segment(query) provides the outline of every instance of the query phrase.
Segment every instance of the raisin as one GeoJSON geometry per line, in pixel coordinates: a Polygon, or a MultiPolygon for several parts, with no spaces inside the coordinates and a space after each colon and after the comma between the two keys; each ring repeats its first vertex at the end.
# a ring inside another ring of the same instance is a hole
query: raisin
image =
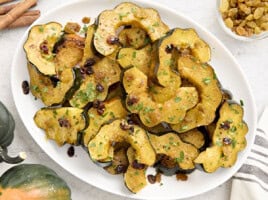
{"type": "Polygon", "coordinates": [[[131,113],[133,114],[128,114],[127,117],[127,123],[131,125],[138,125],[139,123],[139,118],[137,114],[135,114],[131,113]]]}
{"type": "Polygon", "coordinates": [[[46,40],[44,41],[40,44],[40,49],[42,53],[47,54],[49,53],[49,50],[47,41],[46,40]]]}
{"type": "Polygon", "coordinates": [[[85,73],[88,75],[90,75],[94,73],[93,68],[92,67],[88,67],[85,69],[85,73]]]}
{"type": "Polygon", "coordinates": [[[83,16],[82,21],[84,24],[89,24],[90,22],[90,18],[88,17],[84,17],[83,16]]]}
{"type": "Polygon", "coordinates": [[[97,112],[99,115],[103,115],[105,111],[104,107],[103,109],[98,108],[97,111],[97,112]]]}
{"type": "Polygon", "coordinates": [[[119,42],[119,38],[115,36],[110,36],[109,38],[108,36],[107,43],[111,45],[118,44],[119,42]]]}
{"type": "Polygon", "coordinates": [[[96,62],[94,59],[95,58],[90,58],[88,59],[87,59],[84,65],[84,67],[87,67],[85,68],[93,66],[96,62]]]}
{"type": "Polygon", "coordinates": [[[55,88],[60,80],[59,79],[57,76],[51,76],[50,79],[54,88],[55,88]]]}
{"type": "Polygon", "coordinates": [[[103,102],[99,100],[94,100],[93,104],[93,108],[97,108],[95,109],[101,108],[99,109],[105,108],[105,106],[103,102]]]}
{"type": "Polygon", "coordinates": [[[62,118],[58,119],[58,120],[60,127],[70,128],[71,126],[68,120],[64,118],[62,118]]]}
{"type": "Polygon", "coordinates": [[[22,82],[22,86],[23,92],[25,95],[29,94],[29,90],[30,91],[28,80],[27,82],[26,80],[22,82]]]}
{"type": "Polygon", "coordinates": [[[165,49],[166,53],[171,53],[174,47],[173,44],[168,44],[170,45],[167,45],[165,49]]]}
{"type": "Polygon", "coordinates": [[[116,167],[116,171],[119,175],[121,173],[125,173],[127,170],[127,166],[125,165],[119,165],[116,167]]]}
{"type": "Polygon", "coordinates": [[[96,86],[96,90],[101,93],[104,92],[104,88],[99,82],[96,86]]]}
{"type": "Polygon", "coordinates": [[[186,181],[188,178],[189,177],[185,174],[180,173],[176,174],[176,176],[177,180],[186,181]]]}
{"type": "Polygon", "coordinates": [[[231,122],[227,120],[225,121],[220,124],[220,128],[225,130],[229,130],[230,128],[230,126],[231,122]]]}
{"type": "Polygon", "coordinates": [[[73,157],[75,153],[75,150],[73,146],[70,146],[67,151],[67,153],[69,157],[73,157]]]}
{"type": "Polygon", "coordinates": [[[231,139],[226,137],[227,138],[223,138],[223,142],[225,145],[229,145],[233,142],[232,141],[231,139]]]}
{"type": "Polygon", "coordinates": [[[120,128],[123,130],[128,130],[132,129],[133,131],[131,132],[134,132],[134,127],[128,124],[127,121],[123,120],[122,120],[120,124],[120,128]]]}
{"type": "Polygon", "coordinates": [[[139,169],[140,170],[145,168],[145,165],[137,162],[137,160],[134,160],[131,166],[135,169],[139,169]]]}
{"type": "Polygon", "coordinates": [[[134,105],[135,104],[139,101],[139,98],[135,96],[130,96],[128,100],[127,101],[127,105],[130,106],[134,105]]]}
{"type": "Polygon", "coordinates": [[[147,178],[149,182],[149,183],[154,184],[156,183],[156,176],[152,175],[148,175],[147,178]]]}

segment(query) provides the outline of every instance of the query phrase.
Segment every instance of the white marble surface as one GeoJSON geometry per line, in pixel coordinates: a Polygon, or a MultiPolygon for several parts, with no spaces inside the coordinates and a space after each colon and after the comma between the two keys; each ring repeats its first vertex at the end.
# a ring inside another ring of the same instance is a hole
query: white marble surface
{"type": "MultiPolygon", "coordinates": [[[[268,94],[266,89],[268,88],[268,39],[249,43],[240,42],[233,39],[226,35],[221,29],[216,19],[215,0],[204,0],[200,1],[192,0],[154,0],[168,6],[190,17],[205,27],[220,39],[227,47],[237,59],[246,75],[249,81],[253,91],[257,106],[259,116],[266,103],[268,103],[268,94]]],[[[0,99],[8,108],[13,113],[16,123],[15,138],[13,143],[9,148],[11,154],[14,155],[20,151],[26,151],[28,157],[26,163],[39,163],[44,164],[52,168],[66,180],[72,189],[72,196],[73,200],[102,200],[106,199],[115,200],[129,199],[110,194],[95,188],[79,180],[64,170],[57,164],[49,158],[33,140],[26,130],[19,117],[12,99],[10,83],[10,68],[14,51],[18,42],[26,29],[27,28],[19,28],[19,29],[0,31],[0,67],[1,71],[0,76],[0,99]]],[[[223,200],[229,199],[231,182],[229,181],[224,184],[204,194],[186,200],[216,199],[223,200]]],[[[73,0],[39,0],[38,8],[44,13],[54,7],[73,0]]],[[[11,166],[1,163],[0,168],[0,175],[11,166]]]]}

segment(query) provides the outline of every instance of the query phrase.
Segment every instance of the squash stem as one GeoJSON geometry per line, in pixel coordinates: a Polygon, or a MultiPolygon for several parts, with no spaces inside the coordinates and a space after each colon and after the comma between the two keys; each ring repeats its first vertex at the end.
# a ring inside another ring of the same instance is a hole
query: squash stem
{"type": "Polygon", "coordinates": [[[4,161],[5,162],[11,164],[16,164],[23,161],[24,159],[25,161],[26,156],[25,152],[22,152],[18,155],[20,156],[14,157],[13,157],[8,156],[7,152],[8,154],[7,148],[2,148],[0,145],[0,162],[4,161]]]}

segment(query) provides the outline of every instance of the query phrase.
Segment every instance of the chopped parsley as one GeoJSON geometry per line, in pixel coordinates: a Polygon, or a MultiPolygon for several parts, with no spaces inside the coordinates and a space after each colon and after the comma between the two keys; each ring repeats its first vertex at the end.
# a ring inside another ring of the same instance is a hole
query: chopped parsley
{"type": "Polygon", "coordinates": [[[181,98],[179,97],[177,97],[173,100],[177,103],[181,101],[181,98]]]}
{"type": "Polygon", "coordinates": [[[204,80],[202,80],[204,84],[208,85],[211,81],[212,80],[208,77],[204,78],[202,79],[204,80]]]}
{"type": "Polygon", "coordinates": [[[183,162],[184,158],[184,152],[182,151],[180,151],[180,156],[176,158],[175,157],[175,162],[178,163],[179,163],[183,162]]]}
{"type": "Polygon", "coordinates": [[[243,106],[244,106],[244,103],[242,99],[240,99],[240,105],[243,106]]]}
{"type": "Polygon", "coordinates": [[[133,51],[132,55],[132,59],[133,57],[135,60],[137,52],[135,51],[133,51]]]}

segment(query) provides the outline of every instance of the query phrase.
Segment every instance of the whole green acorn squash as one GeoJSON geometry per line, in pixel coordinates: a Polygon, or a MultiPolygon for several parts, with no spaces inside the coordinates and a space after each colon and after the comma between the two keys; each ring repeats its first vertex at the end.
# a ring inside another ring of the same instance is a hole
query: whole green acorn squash
{"type": "Polygon", "coordinates": [[[53,170],[45,166],[38,164],[22,164],[13,167],[6,171],[0,178],[0,200],[53,200],[71,200],[71,193],[70,189],[64,180],[59,177],[53,170]]]}
{"type": "Polygon", "coordinates": [[[13,164],[23,161],[25,158],[25,153],[20,153],[20,155],[16,157],[12,158],[7,155],[7,147],[12,143],[14,136],[15,122],[11,114],[3,104],[0,100],[0,162],[4,161],[8,163],[13,164]]]}

